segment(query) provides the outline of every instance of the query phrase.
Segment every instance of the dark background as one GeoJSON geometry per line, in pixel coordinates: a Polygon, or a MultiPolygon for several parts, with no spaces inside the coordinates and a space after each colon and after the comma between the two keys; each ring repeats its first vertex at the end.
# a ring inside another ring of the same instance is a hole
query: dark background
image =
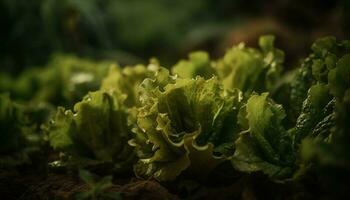
{"type": "Polygon", "coordinates": [[[51,54],[59,52],[75,54],[96,59],[110,59],[118,61],[121,65],[147,62],[149,58],[155,56],[167,67],[180,58],[185,57],[189,51],[198,50],[208,50],[214,58],[222,55],[227,48],[239,42],[243,41],[252,46],[256,45],[257,37],[262,34],[271,33],[277,35],[277,46],[287,52],[287,65],[291,65],[300,57],[306,55],[310,45],[316,38],[327,35],[333,35],[340,39],[349,39],[350,0],[268,0],[264,1],[250,0],[122,0],[0,0],[0,20],[1,24],[0,39],[0,63],[1,71],[13,74],[18,74],[25,68],[33,66],[43,66],[48,60],[51,54]]]}

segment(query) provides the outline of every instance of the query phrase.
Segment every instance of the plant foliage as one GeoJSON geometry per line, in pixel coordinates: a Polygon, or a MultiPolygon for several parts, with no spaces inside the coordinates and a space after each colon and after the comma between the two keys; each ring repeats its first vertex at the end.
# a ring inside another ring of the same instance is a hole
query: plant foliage
{"type": "MultiPolygon", "coordinates": [[[[9,92],[0,96],[0,121],[2,130],[0,134],[0,156],[1,166],[11,163],[17,165],[29,159],[32,149],[41,148],[39,144],[46,140],[59,162],[76,169],[91,167],[95,169],[102,166],[110,172],[134,171],[135,175],[142,178],[153,178],[159,181],[173,181],[184,177],[204,181],[224,165],[229,164],[230,170],[242,175],[263,174],[266,179],[281,183],[298,183],[303,180],[314,178],[335,191],[342,189],[350,173],[350,41],[337,41],[332,36],[317,40],[311,47],[312,51],[308,57],[304,59],[294,73],[283,73],[284,52],[274,47],[274,36],[262,36],[259,41],[259,49],[247,47],[242,43],[229,49],[223,57],[212,61],[206,52],[197,52],[189,54],[188,60],[182,60],[169,70],[161,66],[157,60],[153,60],[147,65],[128,66],[121,68],[109,61],[97,62],[67,56],[55,57],[47,69],[28,71],[15,80],[6,76],[1,81],[0,88],[9,92]],[[50,105],[65,105],[69,108],[58,107],[54,115],[50,105]],[[11,101],[10,95],[16,99],[11,101]]],[[[81,177],[93,188],[80,198],[95,198],[110,184],[111,178],[102,179],[102,183],[93,182],[88,173],[81,171],[81,177]]]]}

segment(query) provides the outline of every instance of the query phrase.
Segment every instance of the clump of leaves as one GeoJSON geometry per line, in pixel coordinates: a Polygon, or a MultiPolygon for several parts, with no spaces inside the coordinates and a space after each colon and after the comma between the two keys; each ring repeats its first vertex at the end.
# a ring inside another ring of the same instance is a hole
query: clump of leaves
{"type": "Polygon", "coordinates": [[[140,105],[139,98],[139,86],[145,78],[153,78],[159,69],[158,61],[152,59],[148,66],[142,65],[131,66],[127,66],[122,69],[115,66],[112,66],[109,71],[107,76],[102,80],[101,90],[108,91],[117,91],[122,94],[126,95],[125,105],[129,108],[140,105]]]}
{"type": "Polygon", "coordinates": [[[5,167],[14,166],[22,164],[29,163],[30,159],[29,155],[39,150],[41,143],[40,135],[35,132],[38,130],[38,126],[39,121],[33,121],[33,119],[36,115],[39,110],[33,108],[29,108],[14,102],[10,99],[9,94],[0,94],[0,125],[1,129],[0,136],[0,167],[5,167]]]}
{"type": "Polygon", "coordinates": [[[93,174],[86,170],[80,170],[79,173],[80,178],[89,186],[89,190],[82,192],[77,193],[74,197],[78,200],[121,200],[122,198],[121,194],[118,192],[116,192],[106,191],[113,186],[112,182],[113,178],[112,176],[108,176],[101,178],[97,181],[98,177],[94,176],[93,174]]]}
{"type": "Polygon", "coordinates": [[[90,92],[82,101],[75,104],[74,111],[59,108],[55,116],[46,129],[51,146],[56,150],[65,154],[68,158],[69,164],[76,165],[81,167],[86,166],[107,163],[112,163],[116,171],[129,170],[134,158],[132,149],[127,143],[131,136],[131,129],[127,122],[127,116],[126,109],[124,105],[125,96],[116,92],[110,93],[100,91],[95,92],[90,92]]]}
{"type": "Polygon", "coordinates": [[[16,79],[7,77],[7,79],[1,82],[0,90],[8,91],[15,99],[38,102],[47,102],[56,105],[65,105],[72,106],[90,91],[93,91],[99,89],[102,80],[106,75],[110,66],[114,63],[107,61],[101,62],[97,62],[87,59],[80,58],[70,55],[64,55],[58,54],[53,56],[45,68],[32,68],[24,72],[18,77],[16,79]]]}
{"type": "MultiPolygon", "coordinates": [[[[298,133],[299,137],[306,138],[303,153],[305,157],[310,158],[317,155],[316,150],[313,154],[312,146],[313,140],[316,144],[321,142],[329,143],[333,143],[339,135],[345,136],[347,131],[343,131],[347,126],[345,122],[348,118],[346,113],[347,113],[346,99],[349,82],[350,42],[348,41],[337,42],[335,38],[331,37],[326,37],[315,42],[312,47],[313,53],[305,61],[310,65],[303,65],[304,68],[309,68],[311,69],[313,85],[309,88],[308,96],[304,102],[302,108],[301,113],[297,121],[296,129],[298,133]]],[[[335,143],[342,143],[340,140],[335,143]]],[[[301,75],[299,74],[297,78],[301,75]]],[[[320,150],[324,148],[319,148],[320,150]]]]}
{"type": "Polygon", "coordinates": [[[267,98],[267,93],[260,96],[253,95],[249,98],[245,107],[246,122],[247,131],[242,132],[236,142],[236,150],[232,159],[233,166],[241,171],[250,172],[257,171],[261,171],[267,174],[272,178],[282,180],[300,176],[308,162],[307,160],[312,160],[318,155],[324,159],[335,158],[336,156],[327,156],[325,151],[323,157],[319,154],[326,144],[333,140],[335,135],[339,134],[338,130],[334,133],[337,123],[336,118],[342,111],[336,109],[337,99],[336,91],[342,88],[346,85],[346,81],[334,86],[335,82],[340,82],[346,79],[347,70],[346,52],[350,51],[347,42],[337,43],[334,38],[328,37],[317,41],[312,45],[313,52],[302,64],[300,69],[293,78],[289,82],[291,90],[290,102],[290,106],[285,102],[287,112],[292,118],[296,116],[295,120],[289,120],[288,123],[283,122],[286,116],[284,109],[279,105],[273,106],[272,100],[267,98]],[[318,147],[314,146],[321,143],[325,144],[318,147]],[[341,75],[339,75],[339,70],[343,70],[341,75]]]}
{"type": "Polygon", "coordinates": [[[330,92],[335,98],[335,104],[333,116],[331,123],[323,123],[319,127],[320,136],[315,138],[315,139],[308,137],[302,142],[301,155],[304,160],[316,170],[326,186],[328,190],[335,192],[336,195],[340,195],[338,191],[343,191],[347,189],[343,185],[346,185],[349,179],[350,167],[349,145],[350,141],[350,135],[349,137],[350,129],[349,123],[350,115],[350,91],[349,87],[350,81],[350,45],[344,47],[346,50],[346,54],[339,59],[334,67],[329,70],[328,77],[330,92]]]}
{"type": "MultiPolygon", "coordinates": [[[[75,168],[96,167],[107,164],[116,172],[127,171],[133,167],[135,174],[139,177],[156,179],[160,181],[171,181],[181,176],[197,179],[205,179],[223,162],[238,174],[261,173],[274,182],[297,182],[308,178],[322,181],[322,185],[335,191],[345,187],[350,171],[349,143],[350,83],[350,41],[337,42],[333,37],[326,37],[315,42],[312,47],[312,52],[301,64],[298,71],[282,77],[280,73],[283,62],[284,54],[273,46],[274,39],[271,35],[259,38],[259,49],[245,47],[243,43],[230,49],[222,59],[212,62],[205,52],[197,52],[189,55],[189,59],[181,61],[170,70],[159,66],[158,61],[152,61],[148,66],[138,65],[131,67],[119,68],[113,65],[106,76],[94,71],[89,71],[103,78],[101,88],[98,81],[95,86],[100,87],[98,91],[89,93],[79,102],[75,104],[73,111],[59,108],[52,121],[44,128],[51,146],[62,156],[60,161],[75,168]],[[286,92],[278,92],[281,82],[286,92]]],[[[0,122],[7,130],[1,133],[2,143],[0,149],[1,155],[13,152],[23,152],[28,145],[28,133],[39,132],[38,124],[45,122],[48,116],[42,110],[15,104],[4,94],[0,99],[0,122]]],[[[106,179],[106,185],[91,181],[93,190],[83,195],[84,198],[99,198],[101,191],[107,187],[110,179],[106,179]]],[[[72,90],[74,98],[64,95],[64,99],[72,101],[93,87],[74,87],[78,90],[72,90]]],[[[57,87],[61,94],[68,94],[65,87],[57,87]]],[[[75,68],[68,67],[67,78],[75,68]]],[[[9,79],[2,82],[8,84],[9,79]]]]}
{"type": "Polygon", "coordinates": [[[276,104],[269,98],[267,93],[264,93],[260,95],[253,94],[248,100],[246,106],[246,118],[248,123],[249,129],[241,133],[235,143],[236,147],[236,150],[231,160],[234,167],[239,170],[245,172],[249,172],[262,171],[270,176],[270,177],[279,179],[280,178],[290,177],[294,171],[295,153],[293,146],[293,139],[289,132],[283,127],[282,122],[286,115],[281,105],[276,104]]]}
{"type": "Polygon", "coordinates": [[[284,60],[284,52],[274,47],[274,36],[264,36],[259,39],[260,49],[249,48],[243,43],[233,47],[227,51],[223,58],[216,62],[215,67],[217,75],[222,82],[225,89],[232,89],[237,88],[244,92],[246,96],[250,94],[254,91],[257,92],[262,92],[271,91],[277,81],[280,77],[281,68],[284,60]]]}
{"type": "MultiPolygon", "coordinates": [[[[188,79],[176,78],[164,87],[160,87],[153,79],[147,79],[142,83],[143,94],[141,97],[142,106],[138,109],[136,134],[130,142],[131,145],[135,146],[140,159],[134,168],[136,175],[144,177],[153,177],[159,180],[165,181],[174,179],[184,171],[188,170],[195,174],[205,176],[219,164],[224,159],[214,157],[213,153],[233,141],[237,133],[238,126],[234,126],[235,117],[240,105],[241,95],[239,91],[229,92],[224,90],[218,80],[214,78],[206,80],[198,76],[196,79],[188,79]]],[[[159,78],[163,80],[167,78],[159,78]]]]}
{"type": "Polygon", "coordinates": [[[194,52],[189,54],[189,59],[187,60],[180,60],[176,65],[172,67],[172,71],[173,73],[178,75],[183,78],[195,78],[196,76],[200,76],[206,79],[208,79],[214,76],[215,75],[215,71],[210,60],[209,55],[205,52],[201,51],[197,51],[199,52],[194,52]]]}

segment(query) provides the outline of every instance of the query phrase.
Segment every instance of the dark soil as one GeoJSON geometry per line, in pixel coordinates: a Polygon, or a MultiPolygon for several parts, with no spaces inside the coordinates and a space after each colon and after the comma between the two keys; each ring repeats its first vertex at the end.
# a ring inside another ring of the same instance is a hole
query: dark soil
{"type": "MultiPolygon", "coordinates": [[[[88,190],[88,186],[77,177],[73,175],[54,173],[49,173],[46,177],[33,174],[20,174],[14,171],[0,171],[0,199],[9,200],[37,200],[74,199],[74,195],[78,192],[80,192],[88,190]]],[[[129,179],[131,180],[118,180],[119,183],[114,184],[109,190],[110,191],[122,193],[123,199],[139,199],[160,200],[167,199],[172,200],[178,199],[176,196],[168,192],[168,190],[155,181],[147,180],[129,179]]]]}
{"type": "MultiPolygon", "coordinates": [[[[120,176],[114,177],[113,186],[108,189],[107,192],[119,192],[123,199],[167,200],[174,200],[178,199],[195,200],[200,200],[204,199],[211,200],[232,199],[255,200],[265,199],[268,200],[276,199],[280,200],[311,199],[333,199],[334,194],[328,194],[323,191],[313,179],[309,180],[304,180],[298,184],[294,182],[286,183],[278,183],[270,181],[268,178],[260,174],[241,175],[239,176],[233,176],[229,179],[223,180],[219,175],[203,182],[186,179],[182,179],[172,182],[161,184],[154,180],[144,180],[129,176],[125,177],[120,176]]],[[[62,200],[73,199],[77,193],[89,190],[88,185],[81,180],[76,173],[60,172],[35,172],[25,171],[20,173],[18,169],[11,170],[0,170],[0,200],[62,200]]]]}

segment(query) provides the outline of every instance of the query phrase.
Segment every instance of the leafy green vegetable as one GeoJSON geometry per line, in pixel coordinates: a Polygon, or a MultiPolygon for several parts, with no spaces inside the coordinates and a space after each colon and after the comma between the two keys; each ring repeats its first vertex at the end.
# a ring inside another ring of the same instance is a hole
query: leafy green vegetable
{"type": "Polygon", "coordinates": [[[350,131],[349,124],[350,103],[349,99],[350,67],[350,41],[337,42],[335,38],[329,37],[318,40],[312,47],[314,53],[312,54],[313,62],[312,70],[315,81],[323,83],[311,87],[310,90],[316,86],[320,88],[314,90],[314,97],[312,101],[313,106],[310,106],[316,113],[307,120],[309,124],[318,121],[318,124],[308,133],[306,138],[301,142],[300,149],[300,161],[307,167],[308,172],[315,173],[327,192],[332,193],[333,196],[342,196],[345,190],[349,177],[350,168],[349,145],[350,139],[349,135],[350,131]],[[321,111],[321,109],[331,97],[332,99],[321,111]],[[325,89],[320,90],[321,86],[325,89]]]}
{"type": "Polygon", "coordinates": [[[189,54],[189,60],[180,60],[174,67],[173,65],[172,71],[173,73],[178,75],[183,78],[195,78],[196,76],[200,76],[206,78],[204,79],[208,79],[215,75],[215,71],[211,64],[209,57],[209,56],[206,52],[198,51],[199,52],[194,52],[189,54]]]}
{"type": "Polygon", "coordinates": [[[16,79],[10,80],[11,85],[6,83],[9,86],[3,85],[1,90],[9,91],[16,99],[23,100],[31,100],[35,102],[48,102],[57,105],[66,105],[71,106],[85,96],[87,92],[97,90],[100,86],[102,79],[107,73],[109,68],[113,63],[108,61],[102,62],[95,62],[85,59],[78,58],[74,56],[57,54],[53,56],[47,67],[42,69],[36,68],[29,69],[23,73],[16,79]]]}
{"type": "Polygon", "coordinates": [[[89,190],[85,192],[81,192],[76,194],[76,199],[79,200],[121,200],[122,198],[120,193],[116,192],[109,192],[105,190],[108,190],[113,185],[112,181],[113,177],[112,176],[108,176],[104,177],[99,180],[96,180],[96,176],[95,178],[89,171],[84,170],[80,170],[79,173],[80,178],[86,183],[88,184],[89,188],[89,190]]]}
{"type": "Polygon", "coordinates": [[[264,36],[260,38],[259,43],[261,50],[246,47],[243,43],[228,50],[224,57],[216,63],[216,69],[218,76],[223,83],[225,89],[230,89],[237,88],[243,91],[245,95],[248,95],[254,91],[259,92],[268,91],[272,90],[277,79],[280,75],[281,67],[284,60],[284,54],[281,50],[275,49],[273,45],[274,41],[274,36],[264,36]]]}
{"type": "Polygon", "coordinates": [[[286,115],[281,105],[277,105],[269,98],[267,92],[260,95],[252,95],[248,100],[246,106],[246,116],[249,125],[249,129],[241,133],[235,143],[236,147],[236,151],[231,159],[233,166],[237,169],[244,172],[249,172],[262,171],[274,179],[286,178],[291,176],[293,174],[295,157],[295,152],[292,145],[292,138],[288,131],[286,131],[282,125],[282,121],[286,115]]]}
{"type": "Polygon", "coordinates": [[[29,119],[29,115],[25,112],[25,108],[18,104],[11,101],[8,94],[0,94],[0,125],[1,129],[0,136],[0,167],[5,167],[14,166],[22,164],[29,163],[30,159],[29,155],[35,152],[39,149],[40,145],[40,138],[35,133],[37,126],[36,122],[29,119]]]}
{"type": "Polygon", "coordinates": [[[8,94],[3,94],[0,96],[1,120],[1,127],[4,127],[4,129],[1,133],[1,152],[3,153],[10,152],[17,149],[21,147],[21,146],[24,141],[23,135],[23,131],[21,125],[22,124],[23,125],[24,124],[23,119],[23,117],[20,112],[11,101],[8,94]]]}
{"type": "MultiPolygon", "coordinates": [[[[307,136],[312,136],[310,135],[316,136],[320,134],[315,135],[317,131],[320,127],[319,126],[325,125],[326,122],[330,122],[334,117],[333,109],[334,103],[331,96],[329,92],[328,86],[324,84],[317,84],[312,86],[309,90],[306,100],[305,100],[300,114],[297,120],[295,128],[296,134],[295,143],[299,144],[301,140],[307,136]]],[[[326,129],[322,126],[322,130],[326,129]]]]}
{"type": "Polygon", "coordinates": [[[153,77],[159,68],[157,61],[153,60],[147,67],[143,65],[127,66],[122,69],[120,69],[114,66],[110,68],[108,75],[103,79],[101,86],[101,90],[111,91],[115,90],[126,95],[127,97],[125,101],[126,106],[129,107],[137,106],[140,104],[139,99],[139,86],[144,79],[153,77]]]}
{"type": "Polygon", "coordinates": [[[108,93],[101,91],[89,93],[82,101],[77,103],[74,107],[74,112],[59,107],[56,115],[49,125],[47,129],[50,145],[56,150],[66,153],[69,157],[69,161],[80,166],[90,165],[102,163],[113,163],[116,170],[128,170],[128,166],[133,163],[133,150],[126,144],[130,137],[130,128],[127,124],[127,114],[123,103],[125,96],[116,92],[108,93]]]}
{"type": "Polygon", "coordinates": [[[302,105],[307,95],[307,93],[314,80],[313,81],[312,73],[312,69],[309,67],[310,63],[309,65],[310,60],[308,59],[307,58],[298,70],[296,75],[293,79],[290,84],[291,86],[290,96],[290,100],[288,103],[289,111],[288,109],[288,114],[290,121],[294,124],[299,115],[301,111],[302,105]]]}
{"type": "Polygon", "coordinates": [[[312,46],[313,53],[312,53],[304,60],[295,77],[291,82],[290,112],[288,113],[292,119],[292,121],[295,121],[299,115],[301,111],[303,102],[307,97],[307,92],[311,86],[317,83],[328,83],[328,78],[329,70],[334,69],[340,57],[347,51],[346,42],[341,43],[337,43],[334,37],[326,37],[317,40],[312,46]]]}
{"type": "Polygon", "coordinates": [[[319,140],[305,140],[302,146],[302,155],[305,160],[315,160],[324,166],[336,166],[345,169],[350,170],[350,158],[348,154],[349,150],[349,146],[348,146],[350,139],[349,135],[350,131],[349,123],[350,115],[349,117],[350,109],[350,91],[349,87],[350,79],[350,54],[347,54],[342,57],[338,61],[335,68],[331,69],[328,75],[330,91],[336,98],[335,113],[335,123],[331,129],[328,129],[328,137],[317,139],[319,140]]]}
{"type": "MultiPolygon", "coordinates": [[[[265,174],[264,178],[277,182],[288,182],[299,187],[311,181],[319,182],[322,189],[332,191],[345,190],[350,176],[350,41],[337,42],[333,37],[320,38],[312,46],[312,53],[302,62],[297,70],[281,75],[284,53],[274,47],[274,36],[264,36],[259,39],[259,49],[249,48],[241,44],[230,49],[221,60],[211,61],[205,52],[190,53],[188,60],[182,60],[169,70],[160,66],[157,60],[153,60],[147,65],[128,66],[121,68],[108,62],[97,63],[72,57],[58,57],[44,70],[34,69],[26,72],[16,80],[1,74],[0,89],[7,91],[22,101],[21,104],[11,101],[8,95],[0,95],[0,167],[16,166],[31,160],[31,153],[42,147],[43,137],[54,150],[52,158],[60,158],[50,166],[56,166],[61,163],[76,170],[83,168],[101,169],[106,173],[134,171],[137,177],[153,178],[159,181],[172,181],[178,178],[191,179],[208,180],[218,174],[215,170],[231,173],[244,182],[246,178],[255,180],[251,173],[265,174]],[[74,105],[73,111],[59,107],[54,117],[49,121],[52,114],[52,104],[74,105]],[[84,95],[83,99],[76,103],[84,95]]],[[[80,171],[81,178],[90,186],[91,190],[79,194],[79,199],[94,199],[105,198],[104,194],[111,185],[111,176],[96,181],[93,175],[86,171],[80,171]]]]}
{"type": "Polygon", "coordinates": [[[226,145],[234,140],[238,131],[238,126],[228,126],[235,122],[235,118],[239,108],[241,97],[239,91],[229,92],[224,90],[216,78],[212,78],[208,80],[198,77],[195,79],[185,79],[179,78],[164,87],[155,86],[153,81],[147,78],[143,83],[143,96],[141,96],[142,107],[138,109],[137,121],[138,129],[135,130],[136,136],[129,143],[135,147],[140,159],[135,168],[135,172],[138,176],[147,177],[153,177],[162,181],[173,180],[185,170],[190,171],[196,175],[201,175],[205,177],[222,159],[214,157],[213,153],[221,147],[226,145]]]}

